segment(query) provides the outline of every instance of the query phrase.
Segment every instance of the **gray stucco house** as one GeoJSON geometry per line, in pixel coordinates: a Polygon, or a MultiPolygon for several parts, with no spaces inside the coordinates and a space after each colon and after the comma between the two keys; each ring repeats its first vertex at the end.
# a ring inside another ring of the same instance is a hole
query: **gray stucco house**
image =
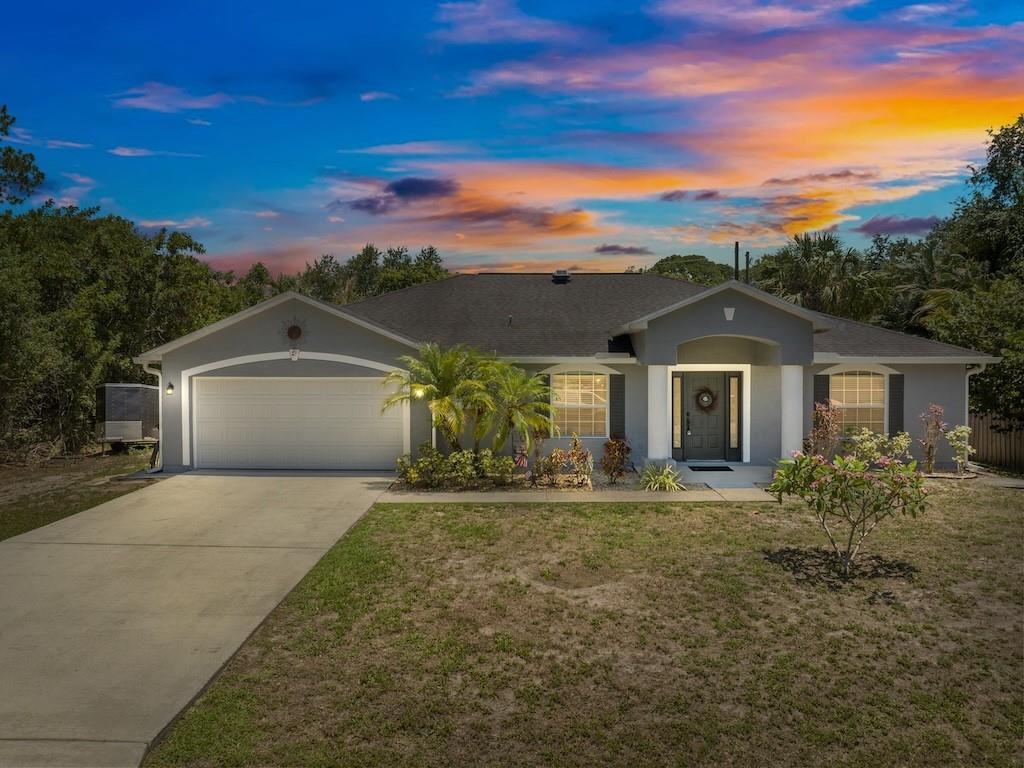
{"type": "Polygon", "coordinates": [[[635,459],[767,465],[797,449],[809,429],[814,401],[829,398],[838,403],[847,427],[867,426],[878,432],[919,431],[918,416],[931,402],[944,406],[949,422],[965,422],[969,377],[996,359],[979,352],[809,311],[734,280],[712,288],[649,274],[573,274],[569,278],[540,274],[464,274],[339,307],[287,292],[136,357],[136,361],[160,378],[163,465],[170,470],[195,468],[312,469],[392,469],[398,456],[435,439],[425,403],[381,411],[382,377],[425,342],[469,344],[548,377],[558,410],[556,422],[563,440],[576,431],[598,456],[608,435],[627,437],[635,459]]]}

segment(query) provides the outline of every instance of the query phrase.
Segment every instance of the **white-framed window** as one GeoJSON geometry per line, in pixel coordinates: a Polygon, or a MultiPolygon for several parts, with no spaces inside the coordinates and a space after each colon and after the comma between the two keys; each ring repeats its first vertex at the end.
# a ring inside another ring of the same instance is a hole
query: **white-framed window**
{"type": "Polygon", "coordinates": [[[876,433],[885,434],[887,430],[885,419],[886,413],[886,385],[887,377],[881,373],[863,370],[849,370],[830,374],[829,396],[839,411],[841,428],[844,433],[856,432],[865,427],[876,433]]]}
{"type": "Polygon", "coordinates": [[[581,371],[573,372],[553,373],[550,377],[552,404],[555,408],[554,423],[560,436],[569,437],[574,433],[582,437],[608,437],[609,409],[608,405],[609,385],[608,374],[581,371]]]}

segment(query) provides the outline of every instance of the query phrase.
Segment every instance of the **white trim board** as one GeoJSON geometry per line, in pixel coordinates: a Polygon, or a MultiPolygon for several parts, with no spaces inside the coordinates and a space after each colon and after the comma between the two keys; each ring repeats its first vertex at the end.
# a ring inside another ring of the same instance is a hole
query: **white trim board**
{"type": "MultiPolygon", "coordinates": [[[[191,404],[192,377],[203,373],[237,365],[275,360],[290,360],[290,351],[280,351],[247,355],[213,361],[182,371],[180,384],[181,434],[182,464],[186,466],[192,465],[195,414],[191,404]]],[[[323,360],[351,364],[386,372],[401,369],[381,363],[345,355],[330,353],[303,351],[301,359],[323,360]]],[[[411,407],[406,401],[402,406],[403,410],[403,453],[411,453],[411,407]]],[[[383,377],[364,377],[378,379],[383,377]]],[[[256,377],[260,378],[276,378],[274,377],[256,377]]]]}
{"type": "Polygon", "coordinates": [[[605,365],[597,363],[589,363],[581,362],[579,363],[561,363],[542,370],[537,373],[542,374],[575,373],[597,373],[609,375],[622,375],[619,371],[605,365]]]}
{"type": "Polygon", "coordinates": [[[846,356],[833,353],[818,353],[814,355],[813,364],[843,363],[856,364],[889,364],[893,365],[908,364],[982,364],[999,362],[1002,358],[984,355],[946,356],[846,356]]]}
{"type": "Polygon", "coordinates": [[[584,356],[580,357],[564,356],[501,356],[500,359],[510,363],[524,364],[571,365],[575,366],[597,364],[634,365],[638,363],[637,359],[627,354],[616,356],[613,352],[605,355],[584,356]]]}

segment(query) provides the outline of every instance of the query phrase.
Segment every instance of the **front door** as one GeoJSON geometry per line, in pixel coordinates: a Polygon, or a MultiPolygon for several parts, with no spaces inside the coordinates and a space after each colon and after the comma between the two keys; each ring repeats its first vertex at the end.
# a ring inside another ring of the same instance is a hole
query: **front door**
{"type": "Polygon", "coordinates": [[[720,461],[726,459],[726,431],[727,419],[726,374],[722,372],[688,372],[672,374],[672,416],[673,458],[677,460],[698,461],[720,461]]]}

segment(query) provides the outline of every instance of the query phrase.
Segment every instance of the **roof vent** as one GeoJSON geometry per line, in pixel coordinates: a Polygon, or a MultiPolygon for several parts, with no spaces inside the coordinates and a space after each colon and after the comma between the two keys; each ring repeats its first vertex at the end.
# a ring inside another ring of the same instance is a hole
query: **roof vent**
{"type": "Polygon", "coordinates": [[[569,271],[564,269],[557,269],[552,274],[552,281],[557,284],[565,284],[569,282],[571,278],[571,275],[569,271]]]}

